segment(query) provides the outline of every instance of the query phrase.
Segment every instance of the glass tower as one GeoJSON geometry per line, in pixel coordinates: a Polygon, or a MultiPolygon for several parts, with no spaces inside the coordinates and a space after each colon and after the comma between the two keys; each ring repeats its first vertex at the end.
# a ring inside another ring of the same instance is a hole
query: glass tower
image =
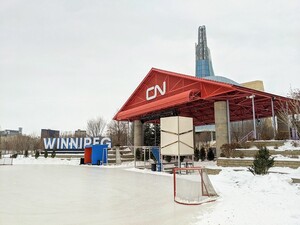
{"type": "Polygon", "coordinates": [[[211,59],[210,52],[209,48],[207,46],[206,31],[205,26],[200,26],[198,29],[198,43],[196,43],[196,77],[199,77],[214,76],[214,72],[213,70],[212,63],[211,59]]]}

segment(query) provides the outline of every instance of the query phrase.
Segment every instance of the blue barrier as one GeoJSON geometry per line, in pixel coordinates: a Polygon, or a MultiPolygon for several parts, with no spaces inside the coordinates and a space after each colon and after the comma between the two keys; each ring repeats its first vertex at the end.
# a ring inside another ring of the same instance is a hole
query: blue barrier
{"type": "Polygon", "coordinates": [[[161,172],[162,168],[161,158],[160,155],[160,151],[158,147],[153,147],[151,150],[153,155],[154,155],[155,158],[157,163],[156,164],[156,171],[161,172]]]}
{"type": "Polygon", "coordinates": [[[107,151],[108,145],[92,145],[92,150],[91,159],[92,165],[101,165],[108,162],[108,158],[107,156],[108,152],[107,151]]]}
{"type": "Polygon", "coordinates": [[[162,163],[157,163],[156,166],[156,171],[161,172],[162,167],[162,163]]]}
{"type": "Polygon", "coordinates": [[[158,147],[154,147],[151,149],[153,156],[154,154],[155,160],[156,158],[157,163],[160,163],[160,152],[158,147]]]}

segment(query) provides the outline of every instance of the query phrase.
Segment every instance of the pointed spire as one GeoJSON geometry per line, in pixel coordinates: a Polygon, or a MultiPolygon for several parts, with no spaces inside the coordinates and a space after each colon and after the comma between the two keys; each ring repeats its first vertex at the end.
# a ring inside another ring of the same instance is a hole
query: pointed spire
{"type": "Polygon", "coordinates": [[[199,26],[198,31],[198,42],[196,45],[196,75],[197,77],[214,76],[210,54],[210,51],[208,47],[207,48],[206,29],[204,25],[203,26],[199,26]]]}

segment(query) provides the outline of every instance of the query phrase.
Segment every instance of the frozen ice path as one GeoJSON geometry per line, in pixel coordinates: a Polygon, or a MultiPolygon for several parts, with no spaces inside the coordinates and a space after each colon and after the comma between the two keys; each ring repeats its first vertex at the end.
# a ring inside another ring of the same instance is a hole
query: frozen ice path
{"type": "Polygon", "coordinates": [[[0,166],[0,224],[3,225],[48,225],[52,225],[117,224],[190,224],[196,222],[196,218],[205,206],[185,206],[177,204],[173,202],[173,189],[171,176],[158,176],[150,174],[133,172],[115,168],[92,167],[78,166],[54,165],[13,165],[13,166],[0,166]]]}

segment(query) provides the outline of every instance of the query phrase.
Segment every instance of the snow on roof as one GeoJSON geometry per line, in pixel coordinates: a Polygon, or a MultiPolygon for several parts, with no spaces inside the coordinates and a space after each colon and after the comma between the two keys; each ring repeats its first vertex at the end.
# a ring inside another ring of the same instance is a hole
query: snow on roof
{"type": "Polygon", "coordinates": [[[206,76],[208,77],[203,77],[203,79],[204,79],[220,82],[230,84],[236,85],[240,86],[240,84],[228,78],[221,76],[206,76]]]}

